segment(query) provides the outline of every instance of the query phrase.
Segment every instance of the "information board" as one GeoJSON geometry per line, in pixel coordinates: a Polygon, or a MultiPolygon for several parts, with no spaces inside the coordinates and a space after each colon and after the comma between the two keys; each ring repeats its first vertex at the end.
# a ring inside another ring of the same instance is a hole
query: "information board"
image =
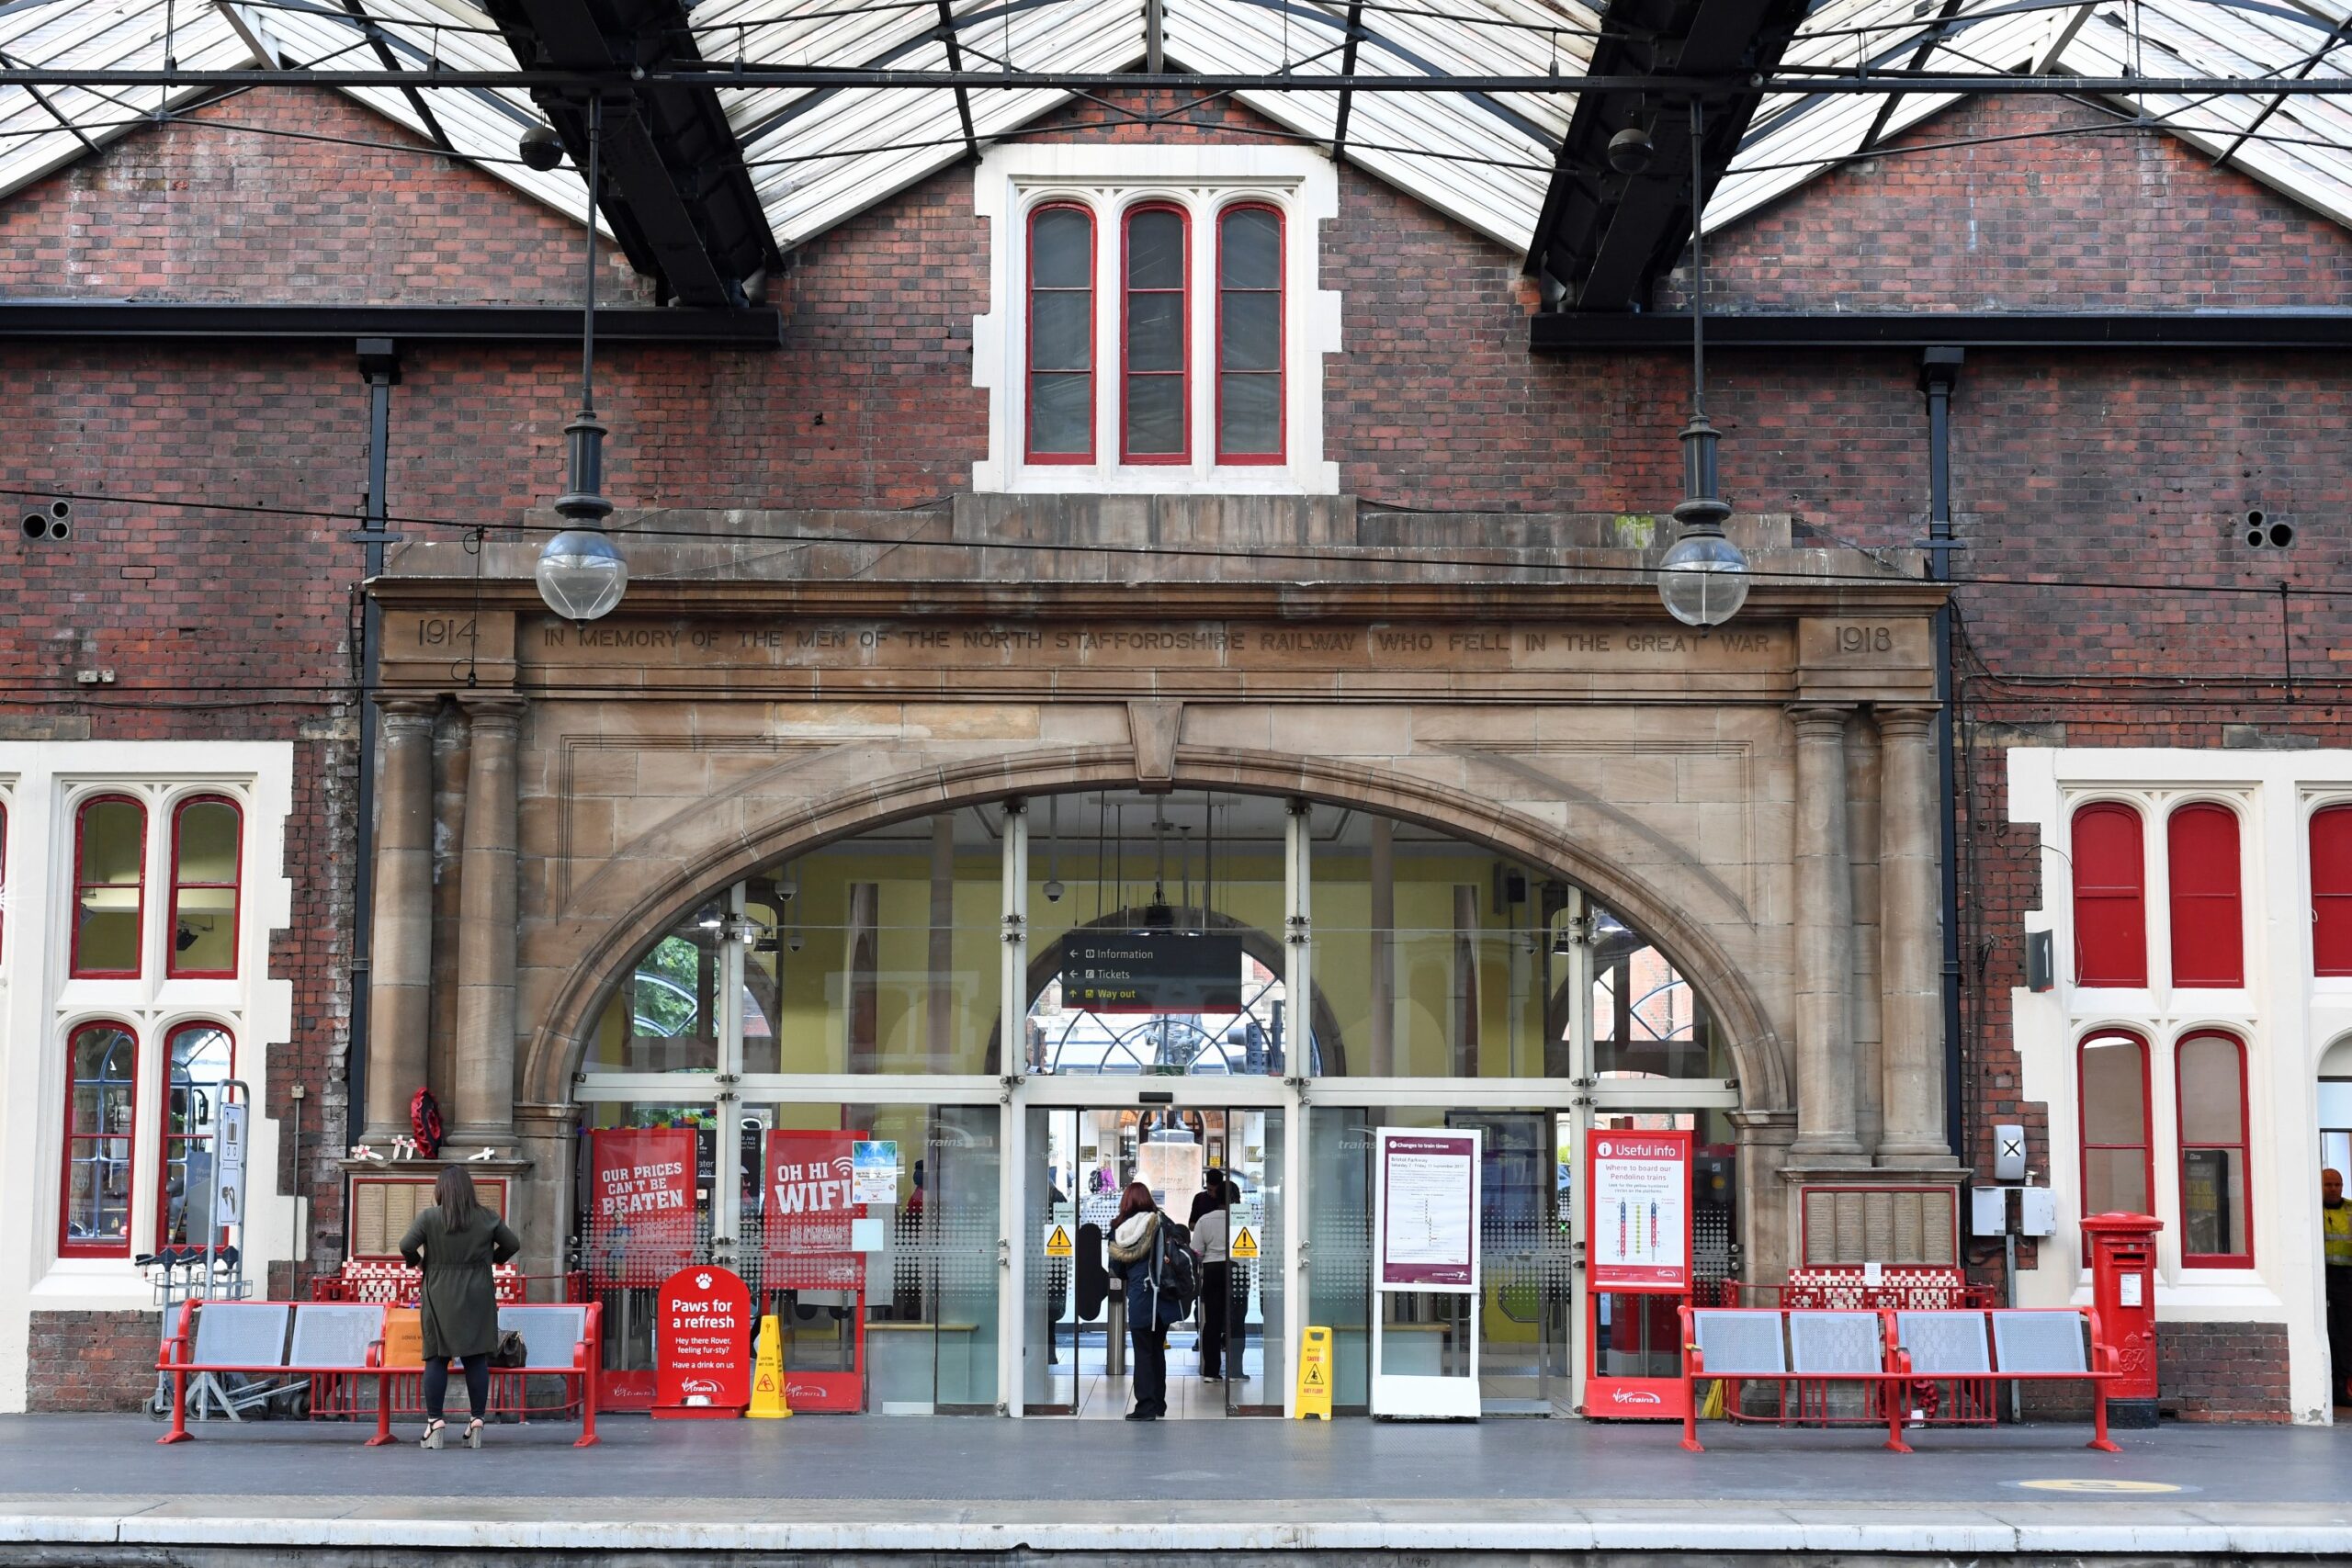
{"type": "Polygon", "coordinates": [[[1087,931],[1074,934],[1065,942],[1061,977],[1065,1008],[1097,1013],[1170,1014],[1239,1013],[1242,1010],[1242,947],[1239,936],[1171,931],[1087,931]]]}
{"type": "Polygon", "coordinates": [[[1589,1136],[1587,1190],[1589,1284],[1594,1291],[1681,1292],[1689,1290],[1691,1277],[1691,1240],[1690,1220],[1691,1133],[1685,1131],[1631,1131],[1595,1129],[1589,1136]]]}
{"type": "Polygon", "coordinates": [[[742,1278],[721,1267],[706,1265],[679,1269],[662,1286],[658,1295],[655,1337],[657,1384],[655,1416],[737,1417],[750,1403],[753,1319],[751,1294],[742,1278]]]}
{"type": "Polygon", "coordinates": [[[853,1178],[851,1201],[860,1205],[876,1204],[888,1205],[898,1202],[900,1171],[899,1144],[894,1140],[857,1140],[853,1146],[853,1178]]]}
{"type": "Polygon", "coordinates": [[[1379,1129],[1379,1259],[1377,1281],[1382,1289],[1474,1292],[1477,1275],[1479,1140],[1476,1132],[1442,1133],[1379,1129]]]}

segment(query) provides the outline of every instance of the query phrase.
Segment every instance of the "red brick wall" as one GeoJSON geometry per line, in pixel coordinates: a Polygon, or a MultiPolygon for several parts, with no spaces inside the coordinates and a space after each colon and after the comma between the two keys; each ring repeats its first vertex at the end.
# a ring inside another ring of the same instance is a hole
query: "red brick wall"
{"type": "Polygon", "coordinates": [[[28,1408],[34,1412],[120,1412],[134,1409],[153,1392],[160,1327],[158,1314],[153,1311],[121,1312],[35,1312],[30,1315],[28,1354],[28,1408]]]}
{"type": "MultiPolygon", "coordinates": [[[[184,122],[141,130],[0,203],[0,296],[234,301],[577,303],[582,243],[578,226],[492,176],[438,156],[428,142],[338,93],[303,89],[250,90],[184,113],[184,122]]],[[[650,299],[651,291],[615,255],[605,281],[610,299],[650,299]]]]}
{"type": "Polygon", "coordinates": [[[2293,1418],[2289,1388],[2289,1337],[2284,1325],[2225,1322],[2158,1324],[2159,1409],[2187,1420],[2286,1422],[2293,1418]]]}

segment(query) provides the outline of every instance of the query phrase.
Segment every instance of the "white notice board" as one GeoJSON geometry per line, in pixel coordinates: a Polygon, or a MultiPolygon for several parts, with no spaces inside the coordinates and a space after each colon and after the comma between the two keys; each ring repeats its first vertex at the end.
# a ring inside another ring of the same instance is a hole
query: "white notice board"
{"type": "Polygon", "coordinates": [[[1481,1129],[1375,1128],[1374,1186],[1374,1283],[1376,1294],[1372,1324],[1371,1413],[1381,1417],[1476,1418],[1479,1416],[1479,1246],[1483,1134],[1481,1129]],[[1442,1324],[1414,1324],[1410,1335],[1387,1333],[1385,1306],[1378,1295],[1424,1292],[1471,1297],[1469,1311],[1442,1324]],[[1453,1343],[1457,1332],[1467,1344],[1453,1343]]]}

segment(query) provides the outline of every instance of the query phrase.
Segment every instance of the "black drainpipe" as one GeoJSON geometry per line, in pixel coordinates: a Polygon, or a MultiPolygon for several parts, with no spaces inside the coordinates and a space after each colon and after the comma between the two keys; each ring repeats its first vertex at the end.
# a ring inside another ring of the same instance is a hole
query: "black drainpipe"
{"type": "MultiPolygon", "coordinates": [[[[1937,612],[1934,629],[1939,774],[1943,1034],[1947,1086],[1946,1127],[1949,1148],[1966,1164],[1967,1153],[1962,1135],[1966,1111],[1962,1097],[1962,968],[1957,855],[1956,728],[1953,709],[1953,615],[1948,604],[1937,612]]],[[[1950,403],[1965,355],[1960,347],[1928,347],[1922,352],[1921,382],[1928,405],[1930,490],[1928,548],[1931,579],[1947,581],[1951,576],[1951,552],[1959,547],[1952,525],[1950,462],[1950,403]]]]}
{"type": "MultiPolygon", "coordinates": [[[[372,848],[378,715],[374,699],[379,682],[380,615],[372,592],[363,597],[356,779],[350,1002],[347,1032],[345,1146],[358,1142],[366,1124],[366,1109],[372,900],[372,848]]],[[[369,394],[368,455],[364,527],[348,537],[365,546],[364,580],[372,581],[383,572],[386,544],[399,537],[388,530],[388,453],[391,388],[401,378],[397,344],[390,338],[360,338],[356,344],[357,359],[369,394]]]]}

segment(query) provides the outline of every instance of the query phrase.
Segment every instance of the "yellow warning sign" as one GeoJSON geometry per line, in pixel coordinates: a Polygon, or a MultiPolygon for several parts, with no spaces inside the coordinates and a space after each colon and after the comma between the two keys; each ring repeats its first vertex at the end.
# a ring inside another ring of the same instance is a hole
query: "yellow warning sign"
{"type": "Polygon", "coordinates": [[[749,1418],[788,1418],[793,1415],[786,1399],[786,1382],[782,1366],[780,1321],[773,1314],[761,1318],[757,1347],[752,1401],[746,1414],[749,1418]]]}
{"type": "Polygon", "coordinates": [[[1071,1258],[1075,1250],[1068,1229],[1064,1225],[1057,1224],[1052,1226],[1045,1241],[1045,1255],[1049,1258],[1071,1258]]]}
{"type": "Polygon", "coordinates": [[[1235,1233],[1230,1245],[1230,1257],[1238,1260],[1254,1260],[1260,1257],[1260,1247],[1251,1230],[1245,1224],[1235,1233]]]}
{"type": "Polygon", "coordinates": [[[1296,1418],[1331,1419],[1332,1391],[1330,1386],[1331,1331],[1329,1327],[1307,1326],[1304,1331],[1296,1391],[1296,1418]]]}

